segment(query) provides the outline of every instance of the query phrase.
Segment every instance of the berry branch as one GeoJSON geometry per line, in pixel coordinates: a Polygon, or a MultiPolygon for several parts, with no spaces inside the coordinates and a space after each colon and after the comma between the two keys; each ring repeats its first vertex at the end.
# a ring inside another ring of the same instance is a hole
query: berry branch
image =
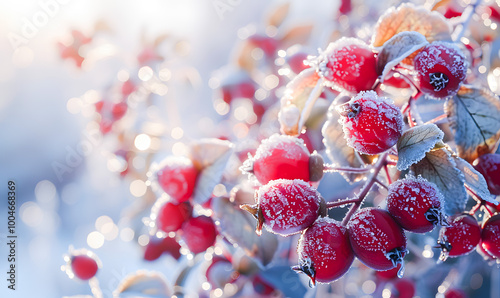
{"type": "Polygon", "coordinates": [[[386,159],[389,153],[384,153],[379,156],[379,158],[373,168],[373,171],[367,182],[360,191],[360,193],[356,196],[356,200],[347,213],[342,222],[342,226],[346,226],[349,221],[356,211],[358,210],[366,196],[377,179],[376,178],[380,171],[386,163],[386,159]]]}
{"type": "Polygon", "coordinates": [[[476,11],[477,7],[481,4],[482,0],[477,0],[474,4],[467,6],[467,7],[462,15],[463,19],[465,14],[465,20],[460,24],[456,27],[456,34],[454,34],[453,39],[454,42],[460,42],[461,39],[464,35],[469,26],[469,24],[472,19],[472,18],[476,11]]]}

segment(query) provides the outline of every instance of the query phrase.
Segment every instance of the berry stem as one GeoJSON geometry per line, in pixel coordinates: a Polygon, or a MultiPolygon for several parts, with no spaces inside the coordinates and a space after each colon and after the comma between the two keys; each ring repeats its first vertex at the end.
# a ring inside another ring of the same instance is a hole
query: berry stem
{"type": "Polygon", "coordinates": [[[448,116],[446,114],[442,114],[444,115],[441,115],[426,122],[426,124],[432,123],[436,123],[444,119],[447,119],[448,116]]]}
{"type": "Polygon", "coordinates": [[[455,42],[460,42],[460,40],[464,35],[475,12],[478,6],[481,4],[482,0],[478,0],[472,5],[467,6],[462,15],[462,19],[464,19],[465,20],[458,24],[454,33],[452,39],[455,42]]]}
{"type": "Polygon", "coordinates": [[[387,181],[389,185],[392,184],[392,181],[389,171],[387,162],[384,166],[384,170],[386,175],[387,181]]]}
{"type": "Polygon", "coordinates": [[[377,176],[384,165],[386,165],[388,152],[381,155],[374,166],[373,171],[367,183],[363,187],[358,195],[356,195],[356,201],[351,207],[342,221],[342,226],[346,226],[350,219],[355,213],[358,210],[369,191],[373,185],[377,180],[377,176]]]}
{"type": "Polygon", "coordinates": [[[472,207],[470,211],[469,210],[469,214],[473,216],[480,208],[483,204],[482,201],[478,201],[476,205],[472,207]]]}
{"type": "Polygon", "coordinates": [[[467,191],[471,194],[474,199],[480,203],[485,204],[482,202],[486,201],[478,195],[473,189],[466,184],[464,184],[465,187],[467,191]]]}
{"type": "Polygon", "coordinates": [[[326,205],[328,209],[337,207],[358,202],[359,199],[357,198],[353,198],[355,199],[350,199],[340,200],[333,202],[327,202],[326,205]]]}
{"type": "Polygon", "coordinates": [[[375,178],[375,182],[379,185],[386,189],[388,189],[388,187],[385,183],[381,181],[377,178],[375,178]]]}
{"type": "Polygon", "coordinates": [[[358,173],[364,173],[368,172],[372,170],[371,168],[363,168],[343,167],[336,167],[332,165],[328,164],[324,164],[324,168],[323,172],[325,173],[336,172],[358,173]]]}
{"type": "Polygon", "coordinates": [[[298,127],[299,135],[302,130],[302,128],[308,118],[317,99],[318,99],[322,92],[324,87],[324,83],[325,81],[324,77],[320,77],[320,78],[317,82],[315,87],[313,89],[304,105],[304,107],[300,116],[298,127]]]}

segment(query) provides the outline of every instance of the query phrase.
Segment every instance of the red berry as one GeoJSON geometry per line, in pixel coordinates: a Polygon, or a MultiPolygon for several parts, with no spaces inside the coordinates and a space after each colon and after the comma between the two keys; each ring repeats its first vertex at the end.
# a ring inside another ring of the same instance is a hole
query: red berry
{"type": "MultiPolygon", "coordinates": [[[[371,268],[377,270],[388,270],[394,268],[401,263],[403,266],[403,258],[406,254],[406,238],[404,232],[401,228],[387,211],[376,208],[364,208],[357,212],[351,219],[348,224],[350,240],[354,253],[362,263],[371,268]]],[[[403,267],[399,274],[401,276],[405,267],[403,267]]]]}
{"type": "Polygon", "coordinates": [[[175,239],[168,236],[164,238],[150,237],[149,243],[148,243],[144,252],[144,259],[148,261],[153,261],[157,259],[164,253],[168,253],[177,260],[181,257],[180,249],[181,247],[175,239]]]}
{"type": "Polygon", "coordinates": [[[441,246],[442,252],[439,260],[445,261],[448,257],[456,257],[470,253],[478,244],[481,238],[481,231],[479,225],[474,217],[468,214],[454,215],[448,221],[451,226],[443,227],[441,228],[438,243],[441,246]]]}
{"type": "Polygon", "coordinates": [[[71,257],[71,268],[75,276],[83,280],[87,280],[95,276],[98,270],[98,266],[97,261],[93,258],[85,254],[77,255],[71,257]]]}
{"type": "Polygon", "coordinates": [[[457,46],[451,43],[443,42],[433,42],[424,48],[415,56],[414,65],[416,72],[417,70],[416,82],[421,91],[434,98],[441,99],[455,95],[459,89],[467,74],[467,64],[465,56],[457,46]]]}
{"type": "Polygon", "coordinates": [[[431,231],[437,223],[442,223],[445,219],[442,212],[442,195],[434,184],[429,182],[420,176],[416,178],[412,177],[396,181],[389,186],[387,201],[387,209],[396,221],[402,228],[415,233],[423,233],[431,231]]]}
{"type": "Polygon", "coordinates": [[[191,218],[192,214],[192,206],[189,202],[185,202],[177,204],[172,202],[166,202],[158,207],[155,205],[153,208],[154,220],[156,217],[156,224],[158,229],[162,231],[167,233],[176,231],[180,229],[185,222],[191,218]]]}
{"type": "Polygon", "coordinates": [[[400,264],[398,264],[395,268],[384,271],[375,271],[375,275],[378,279],[383,280],[388,280],[395,279],[398,277],[398,273],[402,265],[400,264]]]}
{"type": "Polygon", "coordinates": [[[302,234],[298,244],[297,250],[299,258],[299,265],[292,268],[306,274],[311,278],[312,286],[317,281],[323,283],[329,283],[334,281],[343,276],[349,269],[354,259],[354,255],[349,242],[348,230],[338,222],[328,217],[324,217],[318,219],[315,223],[302,234]]]}
{"type": "Polygon", "coordinates": [[[134,83],[134,82],[129,79],[122,84],[121,91],[124,96],[127,96],[134,92],[137,88],[134,83]]]}
{"type": "Polygon", "coordinates": [[[495,258],[500,258],[500,214],[496,214],[491,217],[484,223],[481,234],[481,245],[484,250],[489,254],[495,258]]]}
{"type": "Polygon", "coordinates": [[[319,193],[307,183],[299,179],[291,180],[280,179],[274,180],[259,188],[256,194],[257,205],[242,205],[242,208],[250,212],[258,218],[257,233],[261,234],[262,225],[270,232],[286,236],[298,233],[313,224],[320,214],[320,202],[321,198],[319,193]]]}
{"type": "Polygon", "coordinates": [[[255,156],[246,160],[243,165],[242,171],[252,173],[261,184],[267,184],[269,181],[279,179],[300,179],[308,182],[310,177],[309,170],[309,152],[301,139],[289,136],[276,134],[262,141],[256,152],[255,156]]]}
{"type": "Polygon", "coordinates": [[[367,44],[360,40],[355,38],[342,38],[337,41],[329,44],[327,48],[317,59],[317,61],[312,64],[316,64],[317,71],[319,75],[325,78],[330,85],[340,91],[345,90],[354,93],[371,89],[378,77],[376,70],[376,58],[374,53],[367,44]]]}
{"type": "Polygon", "coordinates": [[[251,43],[262,50],[266,56],[270,57],[274,56],[278,48],[279,44],[278,40],[272,38],[270,37],[256,34],[249,37],[248,40],[251,43]]]}
{"type": "Polygon", "coordinates": [[[271,295],[276,292],[276,289],[269,283],[261,277],[259,275],[255,275],[252,281],[252,284],[255,291],[257,293],[260,295],[266,296],[266,297],[271,295]]]}
{"type": "Polygon", "coordinates": [[[474,168],[483,175],[487,183],[490,193],[496,195],[500,195],[500,154],[486,154],[477,158],[473,163],[474,168]]]}
{"type": "Polygon", "coordinates": [[[362,92],[348,102],[337,107],[337,111],[340,113],[341,117],[340,121],[343,126],[344,137],[348,145],[363,154],[375,155],[384,152],[396,144],[402,133],[403,127],[403,118],[399,109],[387,98],[380,97],[373,91],[362,92]]]}
{"type": "Polygon", "coordinates": [[[414,297],[416,289],[414,281],[410,279],[404,278],[400,279],[396,279],[392,284],[395,290],[391,291],[391,294],[390,298],[410,298],[414,297]]]}
{"type": "Polygon", "coordinates": [[[447,298],[466,298],[468,297],[465,291],[461,289],[455,288],[450,288],[444,293],[444,297],[447,298]]]}
{"type": "Polygon", "coordinates": [[[177,202],[183,202],[188,200],[191,196],[194,190],[198,173],[198,172],[190,158],[185,157],[175,156],[171,156],[162,161],[156,174],[160,186],[171,198],[177,202]]]}
{"type": "Polygon", "coordinates": [[[288,65],[290,68],[290,70],[296,74],[298,74],[302,71],[310,67],[309,65],[305,63],[307,59],[308,55],[306,52],[298,51],[286,57],[286,61],[288,65]]]}
{"type": "Polygon", "coordinates": [[[216,240],[217,232],[215,224],[211,218],[206,216],[197,216],[199,217],[192,218],[185,223],[182,228],[183,231],[182,238],[191,252],[195,254],[205,251],[209,247],[214,245],[216,240]]]}

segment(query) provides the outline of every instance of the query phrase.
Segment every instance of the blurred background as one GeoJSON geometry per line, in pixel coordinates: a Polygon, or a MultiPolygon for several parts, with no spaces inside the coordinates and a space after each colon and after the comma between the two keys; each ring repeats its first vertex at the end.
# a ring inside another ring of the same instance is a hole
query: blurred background
{"type": "MultiPolygon", "coordinates": [[[[16,182],[17,214],[17,290],[9,292],[4,275],[8,246],[0,246],[0,297],[59,297],[91,294],[88,283],[68,278],[62,267],[70,247],[92,249],[104,263],[98,277],[104,297],[110,297],[124,277],[140,269],[161,271],[169,282],[173,282],[188,261],[184,258],[178,263],[172,257],[164,257],[153,263],[143,260],[144,247],[148,242],[147,232],[140,218],[148,216],[152,202],[144,176],[150,164],[170,154],[183,155],[187,142],[207,136],[242,141],[255,135],[252,125],[261,119],[264,110],[272,105],[265,100],[279,101],[279,87],[284,86],[292,74],[284,71],[278,76],[265,71],[254,72],[252,79],[261,86],[253,91],[258,104],[239,99],[229,111],[229,101],[213,91],[242,75],[234,70],[236,56],[244,51],[237,44],[255,34],[288,39],[287,48],[302,35],[307,35],[307,53],[314,54],[343,32],[369,41],[370,31],[381,12],[402,1],[355,1],[356,13],[349,19],[339,15],[340,1],[290,1],[289,13],[279,27],[269,26],[269,13],[285,1],[245,0],[156,0],[134,1],[130,0],[88,1],[27,0],[17,1],[0,0],[0,189],[7,194],[7,180],[16,182]],[[98,101],[120,103],[121,97],[128,98],[128,105],[121,112],[107,106],[97,108],[98,101]],[[304,34],[299,31],[313,24],[304,34]]],[[[350,186],[337,174],[324,187],[341,186],[335,196],[344,197],[356,186],[350,186]]],[[[0,205],[0,239],[7,240],[6,199],[0,205]]],[[[261,70],[268,61],[264,47],[250,53],[261,70]]],[[[375,291],[375,282],[366,280],[361,293],[369,295],[375,291]]],[[[356,296],[360,289],[352,282],[345,292],[356,296]]],[[[201,273],[190,276],[190,282],[196,286],[203,277],[201,273]]],[[[484,281],[478,276],[473,286],[479,288],[484,281]]],[[[491,82],[492,89],[498,92],[497,78],[491,82]]],[[[199,287],[195,287],[188,297],[196,297],[199,287]]],[[[311,136],[312,144],[322,140],[311,136]]],[[[467,1],[458,1],[464,7],[467,1]]]]}

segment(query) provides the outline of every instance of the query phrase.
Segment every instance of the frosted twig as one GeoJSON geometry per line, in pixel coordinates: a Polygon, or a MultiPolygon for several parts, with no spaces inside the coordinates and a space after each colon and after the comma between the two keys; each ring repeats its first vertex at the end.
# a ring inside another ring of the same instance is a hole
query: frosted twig
{"type": "Polygon", "coordinates": [[[360,192],[358,196],[359,199],[353,204],[342,221],[342,225],[346,226],[350,219],[359,208],[362,202],[363,201],[373,185],[376,182],[377,178],[376,178],[382,168],[386,164],[386,160],[389,153],[386,152],[379,157],[379,159],[374,166],[372,174],[367,183],[363,187],[360,192]]]}
{"type": "Polygon", "coordinates": [[[364,168],[344,167],[336,167],[332,165],[326,164],[325,163],[323,172],[325,173],[334,172],[338,172],[357,173],[364,173],[368,172],[372,170],[371,168],[364,168]]]}
{"type": "Polygon", "coordinates": [[[474,4],[467,7],[466,8],[462,14],[462,19],[466,18],[465,19],[465,20],[459,24],[456,28],[453,38],[452,38],[454,42],[459,42],[462,37],[463,37],[476,10],[479,5],[481,4],[482,0],[477,0],[474,4]]]}

